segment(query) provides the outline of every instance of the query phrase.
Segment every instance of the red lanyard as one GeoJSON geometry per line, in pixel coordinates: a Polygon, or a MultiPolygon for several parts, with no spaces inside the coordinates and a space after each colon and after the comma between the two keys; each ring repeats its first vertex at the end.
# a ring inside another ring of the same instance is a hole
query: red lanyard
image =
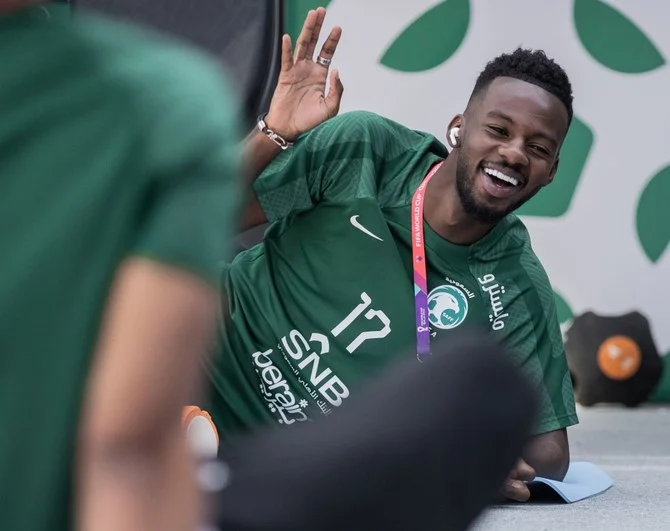
{"type": "Polygon", "coordinates": [[[417,358],[423,362],[430,354],[430,330],[426,266],[423,219],[425,191],[430,180],[442,165],[443,160],[432,168],[414,193],[411,206],[411,223],[415,302],[417,349],[417,358]]]}

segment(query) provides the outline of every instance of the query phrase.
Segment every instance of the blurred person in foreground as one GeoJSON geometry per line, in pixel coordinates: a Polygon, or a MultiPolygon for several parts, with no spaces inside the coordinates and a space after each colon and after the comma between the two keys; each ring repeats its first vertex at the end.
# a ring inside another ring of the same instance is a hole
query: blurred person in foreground
{"type": "Polygon", "coordinates": [[[502,488],[505,497],[519,501],[529,500],[527,481],[538,475],[561,480],[570,461],[567,428],[578,420],[550,282],[531,245],[528,231],[514,211],[552,181],[558,169],[560,150],[572,119],[572,88],[566,72],[543,52],[521,49],[495,57],[481,70],[463,113],[452,118],[446,127],[449,149],[432,135],[410,129],[374,113],[358,111],[337,116],[342,89],[337,71],[330,72],[330,91],[326,94],[326,82],[341,30],[335,27],[316,56],[315,53],[326,10],[310,11],[294,49],[285,36],[280,78],[268,112],[248,142],[257,176],[245,215],[246,229],[271,221],[263,242],[239,254],[226,269],[223,286],[229,314],[221,333],[221,348],[208,370],[214,390],[206,406],[222,436],[223,448],[236,436],[269,424],[289,426],[333,413],[363,385],[411,349],[421,361],[431,354],[431,341],[450,336],[462,326],[478,325],[504,345],[539,393],[541,401],[530,442],[502,488]]]}
{"type": "Polygon", "coordinates": [[[104,531],[194,530],[198,511],[197,489],[180,422],[180,408],[197,394],[202,359],[216,337],[218,261],[228,253],[238,201],[237,114],[227,82],[215,61],[167,38],[81,13],[71,20],[50,17],[48,3],[25,0],[0,0],[0,254],[3,263],[0,278],[0,409],[0,528],[4,530],[59,531],[74,529],[104,531]]]}
{"type": "Polygon", "coordinates": [[[463,328],[433,344],[434,355],[419,365],[410,351],[390,364],[379,376],[373,378],[334,413],[289,428],[266,427],[222,448],[220,462],[205,463],[198,476],[208,479],[203,490],[212,507],[209,522],[222,531],[370,531],[465,531],[495,498],[505,478],[528,438],[538,403],[536,391],[500,345],[475,328],[463,328]]]}

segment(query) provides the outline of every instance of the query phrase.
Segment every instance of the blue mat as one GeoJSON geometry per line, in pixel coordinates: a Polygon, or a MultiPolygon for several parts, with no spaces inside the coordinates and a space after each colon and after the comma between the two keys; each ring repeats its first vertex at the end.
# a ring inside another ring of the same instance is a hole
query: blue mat
{"type": "Polygon", "coordinates": [[[527,483],[532,496],[528,502],[541,501],[549,502],[554,501],[573,503],[601,494],[610,488],[613,484],[612,479],[600,468],[592,463],[584,461],[577,461],[570,464],[568,471],[563,481],[559,481],[538,477],[527,483]]]}

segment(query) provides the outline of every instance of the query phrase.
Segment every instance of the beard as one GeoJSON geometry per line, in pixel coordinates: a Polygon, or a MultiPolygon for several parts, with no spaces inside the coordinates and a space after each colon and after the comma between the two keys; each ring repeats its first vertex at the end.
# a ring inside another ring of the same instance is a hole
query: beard
{"type": "Polygon", "coordinates": [[[474,185],[476,177],[476,172],[480,171],[479,167],[475,168],[470,176],[470,170],[473,166],[470,162],[467,152],[462,146],[458,156],[456,171],[456,181],[457,191],[463,209],[466,214],[480,223],[490,225],[495,224],[512,212],[519,208],[536,194],[538,190],[508,205],[504,208],[496,208],[488,205],[476,197],[476,193],[474,189],[474,185]]]}

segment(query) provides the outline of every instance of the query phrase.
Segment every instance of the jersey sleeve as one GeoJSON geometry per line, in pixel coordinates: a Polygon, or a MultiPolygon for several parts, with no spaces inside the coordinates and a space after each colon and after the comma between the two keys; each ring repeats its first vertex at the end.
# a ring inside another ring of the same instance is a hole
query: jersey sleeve
{"type": "Polygon", "coordinates": [[[231,251],[241,192],[239,150],[238,109],[225,77],[216,64],[197,54],[177,52],[164,58],[169,60],[169,66],[157,61],[156,72],[148,72],[143,81],[151,85],[142,90],[136,104],[143,118],[143,141],[141,153],[146,165],[146,202],[142,209],[142,222],[133,253],[189,271],[213,285],[218,285],[220,263],[231,251]]]}
{"type": "Polygon", "coordinates": [[[497,322],[505,324],[497,332],[502,334],[504,343],[517,358],[518,364],[538,390],[540,399],[539,410],[533,432],[537,435],[561,429],[578,423],[573,388],[561,335],[552,287],[543,267],[530,246],[527,239],[521,246],[520,252],[510,260],[504,270],[509,272],[506,279],[503,274],[497,275],[503,282],[505,291],[500,300],[501,306],[493,306],[493,318],[498,309],[501,315],[497,322]]]}
{"type": "Polygon", "coordinates": [[[355,111],[343,114],[326,121],[298,139],[293,147],[278,155],[261,174],[254,183],[254,190],[268,220],[275,221],[294,213],[310,209],[318,203],[326,201],[337,201],[376,193],[377,183],[373,176],[382,174],[377,170],[389,162],[397,160],[416,148],[419,133],[403,128],[391,121],[371,112],[355,111]]]}

